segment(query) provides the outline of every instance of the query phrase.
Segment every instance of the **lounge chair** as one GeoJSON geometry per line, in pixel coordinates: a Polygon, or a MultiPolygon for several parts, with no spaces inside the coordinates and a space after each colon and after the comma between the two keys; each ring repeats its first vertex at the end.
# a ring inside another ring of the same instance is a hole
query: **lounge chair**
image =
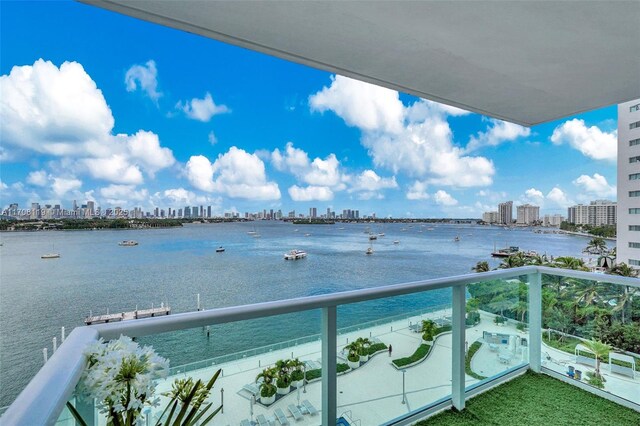
{"type": "Polygon", "coordinates": [[[259,414],[256,418],[258,425],[259,426],[269,426],[270,424],[266,418],[263,414],[259,414]]]}
{"type": "Polygon", "coordinates": [[[303,415],[299,408],[295,405],[293,404],[291,404],[287,407],[290,412],[296,421],[303,419],[303,415]]]}
{"type": "Polygon", "coordinates": [[[274,413],[278,421],[282,426],[289,425],[289,423],[284,412],[283,412],[281,408],[276,408],[274,411],[274,413]]]}
{"type": "Polygon", "coordinates": [[[303,400],[302,403],[303,407],[305,407],[309,414],[313,416],[313,415],[317,415],[318,413],[317,409],[315,408],[309,400],[303,400]]]}
{"type": "Polygon", "coordinates": [[[257,395],[259,391],[259,387],[258,385],[254,383],[250,383],[243,386],[243,390],[245,390],[255,396],[256,395],[257,395]]]}

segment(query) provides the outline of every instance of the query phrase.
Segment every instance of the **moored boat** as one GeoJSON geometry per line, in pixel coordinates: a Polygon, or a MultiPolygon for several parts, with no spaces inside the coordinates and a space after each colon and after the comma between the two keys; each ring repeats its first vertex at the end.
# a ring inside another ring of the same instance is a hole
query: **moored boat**
{"type": "Polygon", "coordinates": [[[371,247],[367,248],[367,249],[365,254],[368,255],[372,255],[374,252],[372,247],[371,247]]]}
{"type": "Polygon", "coordinates": [[[216,251],[217,253],[224,252],[225,250],[225,248],[221,246],[217,248],[216,251]]]}
{"type": "Polygon", "coordinates": [[[304,258],[308,255],[305,251],[301,250],[294,249],[284,254],[284,259],[287,260],[296,260],[304,258]]]}
{"type": "Polygon", "coordinates": [[[44,254],[40,257],[43,259],[51,259],[60,258],[60,254],[58,253],[47,253],[49,254],[44,254]]]}
{"type": "Polygon", "coordinates": [[[134,240],[124,240],[120,242],[117,244],[120,246],[137,246],[138,244],[138,242],[134,240]]]}

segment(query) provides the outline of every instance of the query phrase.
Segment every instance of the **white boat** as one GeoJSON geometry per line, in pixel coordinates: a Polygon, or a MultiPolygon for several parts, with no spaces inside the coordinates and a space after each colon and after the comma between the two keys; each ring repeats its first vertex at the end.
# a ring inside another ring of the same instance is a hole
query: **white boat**
{"type": "Polygon", "coordinates": [[[454,239],[454,242],[458,242],[460,241],[460,237],[458,236],[457,235],[454,239]]]}
{"type": "Polygon", "coordinates": [[[386,235],[384,234],[386,233],[382,232],[378,234],[378,236],[383,237],[386,235]]]}
{"type": "Polygon", "coordinates": [[[44,254],[40,257],[43,259],[51,259],[60,258],[60,254],[58,253],[47,253],[49,254],[44,254]]]}
{"type": "Polygon", "coordinates": [[[371,247],[367,248],[367,249],[365,254],[368,255],[372,255],[374,252],[372,247],[371,247]]]}
{"type": "Polygon", "coordinates": [[[305,251],[294,249],[284,254],[284,259],[287,260],[296,260],[304,258],[308,255],[305,251]]]}
{"type": "Polygon", "coordinates": [[[309,233],[305,233],[304,235],[305,237],[309,237],[313,234],[309,233]]]}
{"type": "Polygon", "coordinates": [[[216,251],[217,253],[224,252],[225,250],[225,248],[221,246],[217,248],[216,251]]]}
{"type": "Polygon", "coordinates": [[[138,244],[138,242],[134,240],[124,240],[120,242],[117,244],[120,246],[137,246],[138,244]]]}
{"type": "Polygon", "coordinates": [[[393,244],[400,244],[400,241],[399,240],[395,240],[394,239],[393,244]]]}
{"type": "Polygon", "coordinates": [[[370,234],[369,236],[369,240],[377,240],[377,236],[374,234],[370,234]]]}

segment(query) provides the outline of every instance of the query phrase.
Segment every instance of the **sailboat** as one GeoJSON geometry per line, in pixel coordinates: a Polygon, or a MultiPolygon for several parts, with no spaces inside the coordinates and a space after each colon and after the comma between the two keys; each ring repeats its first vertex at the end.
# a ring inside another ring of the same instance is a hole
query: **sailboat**
{"type": "Polygon", "coordinates": [[[53,243],[52,245],[52,252],[50,253],[45,254],[41,255],[41,259],[51,259],[60,258],[60,254],[53,251],[54,247],[53,243]]]}

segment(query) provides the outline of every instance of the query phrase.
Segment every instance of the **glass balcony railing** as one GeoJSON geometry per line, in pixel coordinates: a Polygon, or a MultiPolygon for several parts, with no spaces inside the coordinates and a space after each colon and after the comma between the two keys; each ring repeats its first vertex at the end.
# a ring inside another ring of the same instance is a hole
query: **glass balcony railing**
{"type": "Polygon", "coordinates": [[[156,382],[160,406],[142,410],[141,424],[157,424],[175,379],[208,380],[218,369],[222,370],[207,401],[223,407],[210,424],[324,424],[406,424],[448,406],[464,409],[466,398],[528,369],[549,374],[640,410],[640,375],[636,371],[640,362],[634,352],[632,327],[626,326],[638,308],[640,280],[532,266],[311,297],[77,328],[72,332],[1,418],[8,424],[75,424],[65,402],[69,401],[90,425],[105,425],[106,420],[93,403],[75,397],[76,386],[87,363],[83,351],[98,339],[111,340],[123,335],[133,337],[141,345],[151,345],[159,355],[170,360],[169,377],[156,382]],[[623,347],[610,348],[604,357],[589,341],[605,339],[623,347]],[[275,383],[275,393],[265,390],[265,380],[275,383]]]}

